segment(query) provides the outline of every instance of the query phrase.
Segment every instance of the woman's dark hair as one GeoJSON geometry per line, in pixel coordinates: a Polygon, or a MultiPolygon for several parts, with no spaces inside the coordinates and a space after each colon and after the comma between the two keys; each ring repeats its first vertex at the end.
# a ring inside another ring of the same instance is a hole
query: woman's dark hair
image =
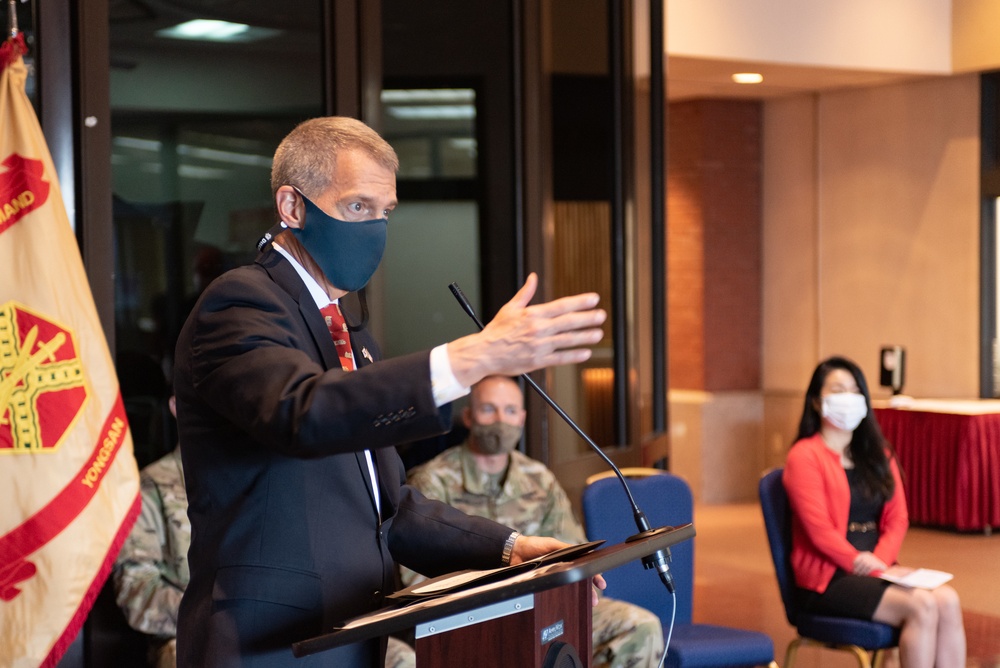
{"type": "Polygon", "coordinates": [[[854,431],[848,449],[850,455],[861,478],[862,488],[870,495],[882,494],[887,499],[893,495],[895,482],[889,464],[889,457],[893,456],[891,446],[884,437],[872,412],[871,400],[866,380],[859,366],[847,358],[834,356],[825,360],[816,367],[809,384],[805,397],[803,411],[796,440],[812,437],[821,430],[822,417],[818,408],[821,404],[821,391],[829,373],[837,369],[845,370],[851,374],[864,398],[868,411],[866,416],[854,431]]]}

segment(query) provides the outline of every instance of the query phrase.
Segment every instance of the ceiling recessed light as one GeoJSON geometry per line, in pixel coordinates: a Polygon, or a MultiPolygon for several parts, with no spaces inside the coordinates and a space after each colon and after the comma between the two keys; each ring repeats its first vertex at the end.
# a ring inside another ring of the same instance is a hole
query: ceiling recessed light
{"type": "Polygon", "coordinates": [[[476,108],[472,105],[434,105],[404,106],[388,105],[385,110],[389,115],[395,118],[409,120],[420,120],[443,119],[453,120],[472,119],[476,117],[476,108]]]}
{"type": "Polygon", "coordinates": [[[735,83],[742,84],[757,84],[762,82],[763,78],[762,74],[753,72],[744,72],[742,73],[735,73],[732,75],[732,79],[735,83]]]}
{"type": "Polygon", "coordinates": [[[244,24],[218,20],[196,19],[167,28],[156,31],[157,36],[177,39],[196,40],[222,42],[249,42],[277,35],[281,32],[275,29],[254,27],[244,24]]]}
{"type": "Polygon", "coordinates": [[[475,102],[475,91],[471,89],[386,89],[381,91],[381,102],[386,103],[426,103],[430,102],[445,103],[475,102]]]}

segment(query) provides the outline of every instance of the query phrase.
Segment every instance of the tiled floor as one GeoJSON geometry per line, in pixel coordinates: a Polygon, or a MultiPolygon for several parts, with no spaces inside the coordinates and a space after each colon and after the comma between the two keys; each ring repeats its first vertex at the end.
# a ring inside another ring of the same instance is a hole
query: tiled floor
{"type": "MultiPolygon", "coordinates": [[[[774,640],[778,664],[783,664],[785,648],[794,635],[784,616],[758,504],[700,506],[695,509],[695,621],[716,623],[766,632],[774,640]]],[[[1000,668],[1000,558],[1000,536],[969,535],[930,529],[910,528],[901,553],[900,563],[949,571],[956,574],[952,584],[961,596],[965,615],[969,654],[968,668],[1000,668]]],[[[841,653],[805,648],[800,651],[796,665],[805,668],[837,668],[857,665],[841,653]]]]}

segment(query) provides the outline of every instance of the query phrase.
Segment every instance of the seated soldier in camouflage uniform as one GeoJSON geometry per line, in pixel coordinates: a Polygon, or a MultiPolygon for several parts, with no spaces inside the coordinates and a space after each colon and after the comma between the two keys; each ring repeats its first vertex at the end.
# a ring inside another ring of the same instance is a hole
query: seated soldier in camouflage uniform
{"type": "MultiPolygon", "coordinates": [[[[140,472],[140,489],[142,500],[142,510],[118,557],[113,574],[117,602],[131,627],[151,636],[151,664],[159,668],[173,668],[176,664],[176,627],[179,604],[190,577],[187,558],[191,529],[187,514],[188,505],[179,446],[168,454],[147,466],[140,472]]],[[[170,403],[172,412],[174,403],[171,396],[170,403]]]]}
{"type": "MultiPolygon", "coordinates": [[[[574,517],[568,497],[550,470],[517,450],[525,418],[523,395],[517,383],[508,377],[492,376],[484,379],[472,388],[469,405],[462,415],[470,433],[466,442],[448,450],[410,472],[408,482],[428,497],[441,500],[469,514],[490,518],[528,535],[550,536],[569,543],[580,543],[586,540],[582,526],[574,517]]],[[[603,597],[593,610],[592,633],[593,658],[590,666],[609,666],[613,668],[656,667],[664,648],[661,620],[654,614],[632,604],[603,597]]],[[[408,586],[420,578],[416,573],[403,569],[402,582],[408,586]]]]}
{"type": "MultiPolygon", "coordinates": [[[[187,554],[190,543],[191,527],[187,514],[188,503],[184,483],[182,463],[179,446],[170,453],[144,468],[140,474],[141,512],[117,559],[113,575],[117,603],[124,613],[130,626],[136,630],[151,636],[150,663],[157,668],[176,668],[176,632],[177,616],[181,598],[190,578],[187,554]]],[[[400,640],[389,638],[389,653],[393,662],[389,668],[412,668],[413,660],[407,660],[408,646],[400,640]]],[[[172,413],[176,414],[174,398],[170,397],[169,405],[172,413]]]]}

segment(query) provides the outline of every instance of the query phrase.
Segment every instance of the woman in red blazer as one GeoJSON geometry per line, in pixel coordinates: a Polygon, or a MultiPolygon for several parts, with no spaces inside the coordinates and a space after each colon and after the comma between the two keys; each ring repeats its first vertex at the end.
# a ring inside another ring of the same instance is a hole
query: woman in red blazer
{"type": "Polygon", "coordinates": [[[871,411],[870,395],[863,373],[855,363],[839,356],[823,361],[814,372],[807,391],[797,440],[789,452],[783,478],[793,513],[791,562],[797,585],[798,608],[811,613],[873,620],[900,627],[900,658],[903,668],[965,666],[966,645],[960,602],[954,589],[946,585],[930,590],[897,586],[875,576],[895,563],[908,526],[906,502],[897,462],[871,411]]]}

